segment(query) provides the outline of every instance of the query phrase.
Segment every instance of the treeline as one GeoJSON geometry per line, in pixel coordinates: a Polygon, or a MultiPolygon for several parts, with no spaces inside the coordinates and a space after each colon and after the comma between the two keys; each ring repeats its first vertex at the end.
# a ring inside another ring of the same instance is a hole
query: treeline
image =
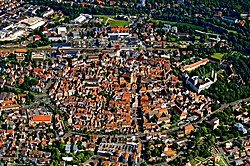
{"type": "Polygon", "coordinates": [[[204,31],[209,32],[207,31],[212,31],[219,34],[223,36],[222,39],[224,39],[228,41],[230,46],[235,50],[238,51],[242,51],[246,53],[250,53],[250,35],[249,31],[250,29],[246,27],[240,27],[242,26],[236,24],[232,25],[228,23],[222,22],[222,21],[210,18],[206,19],[202,18],[184,17],[183,15],[177,15],[164,13],[163,15],[153,15],[153,18],[156,19],[165,20],[169,20],[175,22],[181,22],[193,24],[195,25],[204,27],[204,31]],[[233,33],[228,30],[233,30],[237,33],[233,33]]]}
{"type": "MultiPolygon", "coordinates": [[[[250,36],[249,29],[249,21],[246,26],[241,26],[237,24],[233,24],[222,21],[223,20],[213,18],[213,14],[219,11],[215,10],[208,10],[208,8],[201,4],[209,4],[210,6],[219,5],[215,7],[223,7],[226,1],[220,2],[214,2],[216,1],[208,2],[200,2],[200,0],[197,0],[198,4],[186,2],[178,8],[166,8],[166,4],[168,3],[172,4],[172,2],[161,2],[165,5],[161,6],[155,4],[154,2],[159,2],[157,1],[149,1],[151,6],[147,5],[142,8],[134,6],[135,7],[107,7],[102,7],[91,5],[87,5],[83,6],[77,3],[62,3],[52,2],[47,0],[43,1],[35,0],[31,1],[29,0],[25,0],[28,2],[35,5],[41,5],[48,6],[56,10],[60,10],[71,19],[78,17],[80,13],[108,15],[124,14],[127,15],[134,15],[138,14],[143,15],[149,15],[155,19],[167,20],[186,23],[190,23],[195,25],[204,27],[204,31],[212,31],[220,34],[224,36],[223,39],[227,40],[234,50],[250,53],[250,36]],[[196,13],[200,13],[204,15],[201,17],[192,17],[196,13]],[[238,32],[236,33],[232,33],[227,30],[233,30],[238,32]],[[156,9],[154,13],[152,13],[152,9],[156,9]]],[[[240,10],[245,10],[249,5],[249,1],[245,0],[239,1],[236,6],[234,6],[236,1],[230,0],[231,6],[235,7],[240,6],[240,10]]],[[[227,9],[229,10],[223,11],[223,15],[229,16],[233,17],[240,14],[235,12],[236,11],[231,11],[232,7],[227,9]]]]}

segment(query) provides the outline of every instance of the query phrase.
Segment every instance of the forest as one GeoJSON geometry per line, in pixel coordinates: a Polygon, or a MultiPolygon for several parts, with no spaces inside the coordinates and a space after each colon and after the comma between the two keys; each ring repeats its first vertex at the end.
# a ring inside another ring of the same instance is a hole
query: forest
{"type": "Polygon", "coordinates": [[[222,102],[223,103],[228,103],[245,98],[246,98],[250,97],[250,90],[249,92],[250,86],[250,72],[249,68],[250,64],[250,57],[243,54],[239,53],[232,52],[232,53],[225,55],[223,58],[232,64],[234,69],[236,73],[236,75],[230,78],[223,78],[219,76],[217,82],[214,84],[207,90],[202,91],[203,95],[208,95],[213,98],[222,102]]]}

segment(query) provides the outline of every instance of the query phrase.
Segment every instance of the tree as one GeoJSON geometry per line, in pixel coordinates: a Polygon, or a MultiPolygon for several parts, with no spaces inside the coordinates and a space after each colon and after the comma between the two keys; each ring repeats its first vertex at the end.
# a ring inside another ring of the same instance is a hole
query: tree
{"type": "Polygon", "coordinates": [[[60,141],[59,148],[61,152],[65,150],[64,147],[65,149],[65,143],[61,142],[60,141]]]}
{"type": "Polygon", "coordinates": [[[29,91],[28,96],[29,98],[33,103],[35,99],[35,96],[31,93],[29,91]]]}
{"type": "Polygon", "coordinates": [[[159,152],[158,148],[154,148],[156,149],[153,149],[151,153],[153,157],[160,156],[160,150],[159,152]]]}
{"type": "Polygon", "coordinates": [[[180,116],[178,114],[174,114],[171,118],[173,122],[173,123],[177,123],[180,119],[180,116]]]}

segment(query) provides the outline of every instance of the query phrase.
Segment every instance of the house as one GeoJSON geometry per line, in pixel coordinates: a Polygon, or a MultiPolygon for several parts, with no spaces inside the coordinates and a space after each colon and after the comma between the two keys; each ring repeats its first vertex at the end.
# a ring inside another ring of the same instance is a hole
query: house
{"type": "Polygon", "coordinates": [[[126,152],[122,154],[122,161],[126,163],[128,162],[129,154],[130,153],[126,152]]]}
{"type": "Polygon", "coordinates": [[[58,27],[57,29],[57,33],[58,35],[62,35],[67,33],[67,28],[65,27],[58,27]]]}
{"type": "Polygon", "coordinates": [[[30,123],[39,123],[43,122],[44,123],[51,123],[51,117],[52,119],[51,115],[35,115],[31,117],[30,123]]]}
{"type": "Polygon", "coordinates": [[[216,117],[211,120],[209,121],[205,121],[210,125],[211,125],[213,130],[217,129],[217,128],[219,125],[219,118],[216,117]]]}
{"type": "Polygon", "coordinates": [[[245,134],[247,133],[247,129],[240,123],[237,123],[234,125],[235,129],[239,130],[237,131],[242,131],[244,135],[245,134]]]}
{"type": "Polygon", "coordinates": [[[74,154],[75,153],[78,151],[78,148],[76,144],[75,143],[72,150],[74,154]]]}
{"type": "Polygon", "coordinates": [[[5,86],[6,80],[4,76],[3,76],[1,77],[0,78],[0,88],[3,88],[4,84],[5,86]]]}
{"type": "Polygon", "coordinates": [[[4,101],[5,100],[10,100],[14,101],[16,97],[16,95],[12,92],[1,92],[0,95],[0,103],[4,101]]]}
{"type": "Polygon", "coordinates": [[[41,40],[41,37],[38,35],[33,35],[33,40],[36,41],[41,40]]]}
{"type": "Polygon", "coordinates": [[[179,115],[181,120],[186,118],[187,116],[187,114],[176,105],[175,104],[174,109],[175,113],[179,115]]]}
{"type": "Polygon", "coordinates": [[[238,19],[230,17],[223,16],[220,18],[224,21],[226,21],[230,23],[238,23],[238,19]]]}
{"type": "Polygon", "coordinates": [[[46,57],[45,53],[41,52],[32,52],[31,59],[34,60],[45,60],[46,58],[46,57]]]}
{"type": "Polygon", "coordinates": [[[81,55],[79,50],[67,50],[64,52],[64,56],[63,57],[71,58],[76,57],[80,57],[80,55],[81,55]]]}
{"type": "Polygon", "coordinates": [[[188,125],[184,127],[184,132],[186,135],[192,133],[190,132],[194,131],[194,129],[193,125],[188,125]]]}
{"type": "Polygon", "coordinates": [[[239,159],[240,160],[235,160],[234,163],[235,166],[238,166],[243,164],[244,163],[243,160],[239,159]]]}
{"type": "Polygon", "coordinates": [[[17,57],[24,57],[24,56],[27,51],[26,49],[16,49],[14,52],[14,53],[16,56],[17,57]]]}
{"type": "Polygon", "coordinates": [[[65,149],[66,153],[70,153],[71,145],[70,144],[66,144],[65,149]]]}
{"type": "Polygon", "coordinates": [[[250,16],[250,13],[246,12],[242,12],[240,15],[240,17],[244,17],[244,18],[248,16],[250,16]]]}
{"type": "Polygon", "coordinates": [[[227,146],[225,146],[227,149],[232,147],[233,143],[231,142],[229,142],[225,144],[227,146]]]}
{"type": "Polygon", "coordinates": [[[16,56],[16,59],[19,61],[23,61],[25,58],[25,56],[16,56]]]}
{"type": "Polygon", "coordinates": [[[74,39],[78,39],[81,38],[79,32],[75,31],[71,33],[73,34],[72,35],[74,39]]]}

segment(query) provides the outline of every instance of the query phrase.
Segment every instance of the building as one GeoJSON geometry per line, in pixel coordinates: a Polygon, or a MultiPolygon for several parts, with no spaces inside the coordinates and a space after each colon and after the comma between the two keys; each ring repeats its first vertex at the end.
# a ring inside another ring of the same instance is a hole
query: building
{"type": "Polygon", "coordinates": [[[7,36],[7,32],[6,32],[2,30],[1,32],[0,30],[0,37],[1,39],[6,37],[7,36]]]}
{"type": "Polygon", "coordinates": [[[65,148],[65,152],[68,153],[70,152],[71,146],[70,144],[66,144],[65,148]]]}
{"type": "Polygon", "coordinates": [[[238,23],[239,20],[235,18],[223,16],[223,17],[220,18],[224,21],[226,21],[232,23],[238,23]]]}
{"type": "Polygon", "coordinates": [[[66,34],[67,32],[67,28],[65,27],[58,27],[57,30],[58,35],[66,34]]]}
{"type": "Polygon", "coordinates": [[[41,40],[41,37],[38,35],[34,35],[33,38],[34,41],[41,40]]]}
{"type": "Polygon", "coordinates": [[[236,130],[244,132],[242,133],[245,134],[247,133],[247,129],[240,123],[236,123],[234,126],[236,130]]]}
{"type": "Polygon", "coordinates": [[[217,128],[219,125],[219,118],[215,117],[216,118],[211,119],[213,120],[207,121],[208,124],[212,126],[213,130],[217,129],[217,128]]]}
{"type": "Polygon", "coordinates": [[[0,95],[0,103],[4,101],[5,100],[10,100],[14,101],[16,97],[16,95],[12,92],[1,92],[0,95]]]}
{"type": "Polygon", "coordinates": [[[46,10],[43,14],[43,17],[47,17],[53,14],[55,12],[53,11],[55,10],[51,9],[47,11],[46,10]]]}
{"type": "Polygon", "coordinates": [[[51,115],[35,115],[31,117],[30,123],[42,123],[40,122],[47,123],[51,123],[51,115]]]}
{"type": "Polygon", "coordinates": [[[45,60],[46,58],[46,57],[45,53],[32,52],[32,54],[31,59],[34,60],[45,60]]]}
{"type": "Polygon", "coordinates": [[[31,17],[26,19],[25,19],[20,22],[21,23],[26,25],[31,29],[33,30],[45,24],[45,22],[42,18],[36,17],[31,17]]]}
{"type": "Polygon", "coordinates": [[[72,21],[71,22],[76,24],[80,24],[87,20],[88,19],[92,19],[92,16],[88,14],[83,14],[81,13],[79,17],[78,17],[72,21]]]}
{"type": "Polygon", "coordinates": [[[182,72],[187,71],[191,71],[203,65],[204,65],[210,61],[208,60],[210,59],[207,58],[203,59],[199,61],[189,65],[183,66],[181,69],[182,72]]]}
{"type": "Polygon", "coordinates": [[[212,71],[211,76],[212,77],[208,78],[201,76],[194,76],[191,78],[190,79],[188,74],[184,74],[183,76],[184,81],[186,84],[187,85],[193,90],[198,93],[199,93],[203,90],[208,89],[211,85],[217,81],[217,73],[214,71],[212,71]]]}
{"type": "Polygon", "coordinates": [[[186,135],[192,133],[190,132],[194,131],[194,129],[193,125],[188,125],[184,127],[184,132],[186,135]]]}
{"type": "Polygon", "coordinates": [[[28,51],[25,49],[16,49],[14,52],[15,55],[18,56],[24,56],[24,54],[28,51]]]}
{"type": "Polygon", "coordinates": [[[71,44],[72,43],[51,43],[51,47],[54,48],[63,48],[67,49],[72,47],[71,44]]]}

